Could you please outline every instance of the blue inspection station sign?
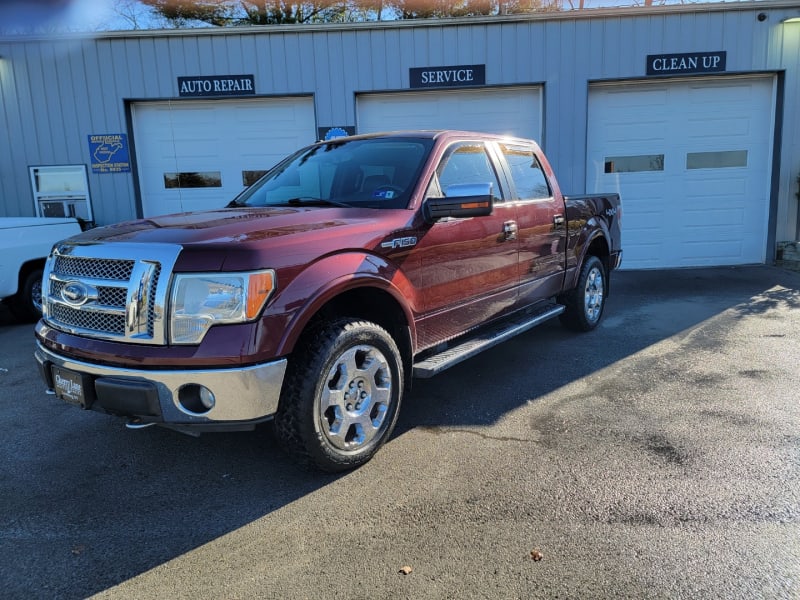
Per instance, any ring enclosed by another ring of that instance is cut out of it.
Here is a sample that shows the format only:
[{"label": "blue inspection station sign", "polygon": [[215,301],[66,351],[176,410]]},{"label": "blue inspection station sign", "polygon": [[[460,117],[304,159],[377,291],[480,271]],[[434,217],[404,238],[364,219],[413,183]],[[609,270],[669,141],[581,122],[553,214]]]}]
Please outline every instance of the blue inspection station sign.
[{"label": "blue inspection station sign", "polygon": [[131,171],[129,150],[127,134],[89,134],[88,139],[91,166],[93,173],[122,173]]}]

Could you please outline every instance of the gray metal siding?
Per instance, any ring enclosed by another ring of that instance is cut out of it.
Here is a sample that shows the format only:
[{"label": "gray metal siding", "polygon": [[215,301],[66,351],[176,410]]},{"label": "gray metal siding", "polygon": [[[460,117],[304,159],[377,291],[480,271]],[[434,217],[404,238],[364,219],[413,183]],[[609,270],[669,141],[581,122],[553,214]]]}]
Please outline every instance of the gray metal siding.
[{"label": "gray metal siding", "polygon": [[800,23],[784,24],[780,36],[771,49],[779,58],[779,63],[785,71],[784,85],[785,93],[784,102],[781,158],[779,182],[779,199],[777,217],[777,241],[792,241],[800,239],[800,156],[800,113],[797,108],[800,104]]},{"label": "gray metal siding", "polygon": [[[0,90],[3,148],[0,152],[0,215],[32,215],[33,204],[27,170],[30,164],[89,163],[87,134],[126,132],[125,100],[178,98],[177,76],[253,73],[258,95],[314,94],[318,126],[355,124],[355,97],[358,92],[406,90],[410,67],[485,63],[487,86],[544,84],[544,145],[566,192],[581,192],[585,185],[585,147],[588,88],[590,81],[644,78],[647,54],[726,50],[728,72],[786,71],[786,90],[777,239],[793,237],[797,211],[793,193],[800,157],[800,128],[795,107],[800,103],[800,84],[797,73],[800,56],[800,26],[778,23],[788,10],[779,3],[709,8],[695,7],[648,12],[624,9],[611,14],[561,14],[551,17],[365,25],[346,27],[275,27],[245,30],[136,33],[81,40],[0,41],[0,71]],[[96,221],[108,223],[135,216],[133,174],[89,174]],[[765,22],[756,21],[759,11],[770,15]]]}]

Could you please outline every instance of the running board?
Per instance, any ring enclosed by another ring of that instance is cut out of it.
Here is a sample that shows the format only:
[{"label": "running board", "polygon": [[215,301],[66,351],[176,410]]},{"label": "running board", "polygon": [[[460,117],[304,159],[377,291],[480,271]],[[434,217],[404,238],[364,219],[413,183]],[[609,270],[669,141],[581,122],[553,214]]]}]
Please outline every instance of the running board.
[{"label": "running board", "polygon": [[413,365],[413,376],[417,378],[429,378],[473,356],[532,328],[562,313],[566,308],[562,305],[550,304],[535,312],[528,312],[494,326],[487,329],[482,329],[476,334],[459,343],[437,354],[429,356]]}]

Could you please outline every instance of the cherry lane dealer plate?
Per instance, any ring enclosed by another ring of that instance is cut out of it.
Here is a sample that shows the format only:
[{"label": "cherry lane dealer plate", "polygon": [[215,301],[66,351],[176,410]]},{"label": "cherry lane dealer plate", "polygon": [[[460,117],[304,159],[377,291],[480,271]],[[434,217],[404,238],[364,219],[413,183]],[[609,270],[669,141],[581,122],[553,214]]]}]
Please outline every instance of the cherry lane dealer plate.
[{"label": "cherry lane dealer plate", "polygon": [[87,408],[85,384],[82,374],[53,365],[52,370],[55,395],[59,398],[69,403],[74,404],[83,408]]}]

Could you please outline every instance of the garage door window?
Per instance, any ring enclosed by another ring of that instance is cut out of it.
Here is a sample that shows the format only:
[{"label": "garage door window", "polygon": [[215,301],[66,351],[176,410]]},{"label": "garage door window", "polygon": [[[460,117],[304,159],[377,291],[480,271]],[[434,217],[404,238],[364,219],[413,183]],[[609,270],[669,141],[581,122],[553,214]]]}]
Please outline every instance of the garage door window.
[{"label": "garage door window", "polygon": [[242,183],[246,188],[254,183],[260,178],[267,173],[267,170],[250,170],[248,171],[242,171]]},{"label": "garage door window", "polygon": [[646,154],[644,155],[620,156],[606,157],[604,160],[604,173],[610,173],[642,172],[653,171],[664,171],[664,154]]},{"label": "garage door window", "polygon": [[726,168],[747,167],[748,154],[747,150],[739,150],[737,151],[729,151],[707,152],[688,153],[686,160],[686,169],[711,169]]},{"label": "garage door window", "polygon": [[176,173],[174,172],[164,173],[164,186],[166,189],[179,188],[213,188],[222,187],[221,173],[217,171],[215,172],[184,172]]}]

